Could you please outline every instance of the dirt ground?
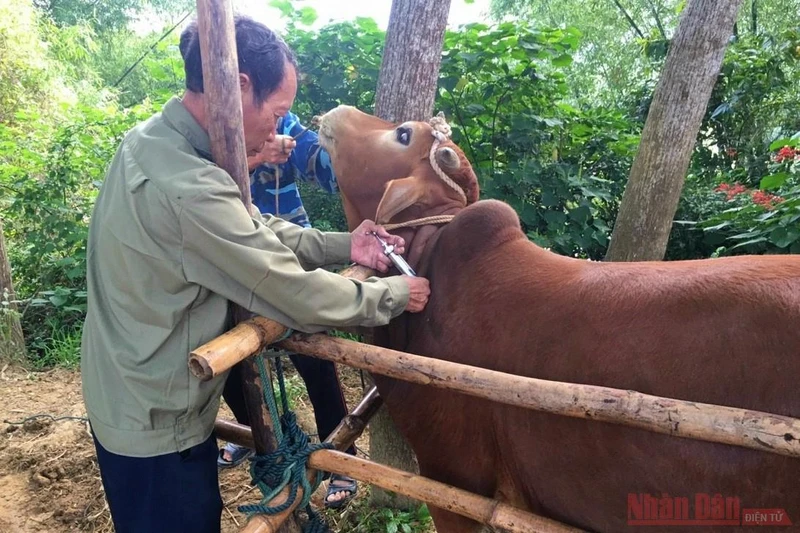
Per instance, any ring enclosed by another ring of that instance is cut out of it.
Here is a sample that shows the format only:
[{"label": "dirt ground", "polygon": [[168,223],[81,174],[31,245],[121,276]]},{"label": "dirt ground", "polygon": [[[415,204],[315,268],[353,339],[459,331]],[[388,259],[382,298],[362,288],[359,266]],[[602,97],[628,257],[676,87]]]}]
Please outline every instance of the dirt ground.
[{"label": "dirt ground", "polygon": [[[6,366],[0,373],[0,467],[0,533],[16,533],[85,531],[106,533],[114,530],[105,500],[91,436],[88,431],[81,393],[80,372],[61,369],[33,373],[19,368]],[[261,497],[258,489],[250,486],[249,466],[246,462],[236,468],[220,471],[220,484],[223,501],[222,532],[238,532],[246,517],[236,509],[244,503],[257,503]],[[349,409],[353,408],[361,397],[361,378],[356,370],[345,368],[340,370]],[[305,396],[295,400],[294,409],[301,427],[310,434],[314,434],[313,413]],[[350,506],[338,516],[333,512],[328,512],[326,518],[334,530],[337,522],[349,512]],[[311,500],[320,509],[326,485],[324,482]],[[357,443],[360,452],[369,448],[366,433]],[[38,414],[50,415],[19,424],[14,423]],[[220,417],[234,419],[227,407],[223,407]],[[365,497],[366,490],[359,490],[359,498]],[[80,417],[55,420],[60,417]]]}]

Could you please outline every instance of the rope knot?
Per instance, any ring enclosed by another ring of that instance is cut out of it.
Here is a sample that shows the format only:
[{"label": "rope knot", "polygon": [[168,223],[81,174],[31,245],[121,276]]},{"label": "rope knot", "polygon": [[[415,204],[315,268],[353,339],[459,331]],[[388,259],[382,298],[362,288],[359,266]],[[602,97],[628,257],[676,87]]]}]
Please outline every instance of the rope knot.
[{"label": "rope knot", "polygon": [[[270,453],[255,455],[251,460],[251,484],[258,486],[264,496],[259,504],[239,506],[239,511],[248,514],[261,514],[272,515],[280,513],[292,506],[296,499],[298,489],[302,486],[303,496],[298,507],[305,508],[309,520],[304,529],[305,533],[324,533],[329,530],[322,519],[312,508],[310,501],[312,494],[322,482],[323,472],[317,471],[313,484],[309,482],[306,472],[308,458],[314,452],[323,449],[336,449],[332,443],[311,444],[308,435],[298,426],[295,413],[289,409],[286,396],[282,369],[278,358],[276,363],[282,402],[284,409],[283,415],[277,420],[277,406],[274,398],[271,384],[262,357],[257,357],[257,364],[261,380],[264,387],[264,399],[268,406],[273,422],[273,428],[279,443],[276,450]],[[291,490],[288,497],[283,504],[270,507],[268,503],[287,487]]]},{"label": "rope knot", "polygon": [[452,133],[452,130],[446,119],[444,114],[441,110],[438,114],[430,119],[429,123],[433,129],[432,133],[435,138],[441,142],[449,139]]},{"label": "rope knot", "polygon": [[435,139],[431,147],[429,155],[429,161],[434,171],[440,179],[456,192],[457,192],[466,205],[468,201],[464,190],[443,171],[435,159],[435,153],[441,143],[449,140],[452,130],[445,118],[444,113],[440,111],[437,115],[431,118],[428,122],[432,128],[432,134]]}]

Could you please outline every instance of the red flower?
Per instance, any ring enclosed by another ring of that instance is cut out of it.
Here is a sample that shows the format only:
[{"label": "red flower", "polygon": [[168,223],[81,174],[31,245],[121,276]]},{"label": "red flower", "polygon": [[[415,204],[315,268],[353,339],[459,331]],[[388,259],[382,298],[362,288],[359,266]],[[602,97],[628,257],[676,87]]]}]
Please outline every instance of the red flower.
[{"label": "red flower", "polygon": [[779,150],[775,156],[775,162],[780,163],[786,160],[790,160],[795,158],[799,153],[794,147],[785,146]]},{"label": "red flower", "polygon": [[774,208],[775,204],[782,202],[784,200],[782,197],[765,192],[760,190],[756,191],[752,194],[752,199],[754,203],[768,210]]},{"label": "red flower", "polygon": [[735,158],[736,157],[738,152],[737,152],[735,148],[730,147],[726,149],[726,151],[727,155],[731,158]]},{"label": "red flower", "polygon": [[747,189],[745,186],[738,183],[732,186],[726,183],[721,183],[718,187],[714,188],[715,192],[726,192],[726,199],[729,201],[733,199],[734,197],[747,191]]}]

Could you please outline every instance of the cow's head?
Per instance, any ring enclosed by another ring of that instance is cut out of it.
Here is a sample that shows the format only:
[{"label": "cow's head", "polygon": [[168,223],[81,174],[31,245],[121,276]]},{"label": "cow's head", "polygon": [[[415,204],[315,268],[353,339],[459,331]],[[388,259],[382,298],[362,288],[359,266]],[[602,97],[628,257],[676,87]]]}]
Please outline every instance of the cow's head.
[{"label": "cow's head", "polygon": [[[434,119],[430,122],[410,121],[400,124],[394,124],[365,113],[353,107],[342,105],[321,116],[319,131],[320,142],[330,155],[341,193],[345,212],[351,232],[363,219],[371,219],[381,224],[403,222],[429,216],[455,213],[478,199],[479,189],[475,174],[461,149],[451,141],[447,135],[434,134],[448,128],[441,120]],[[437,141],[432,158],[448,179],[443,179],[436,171],[430,161],[432,148]]]}]

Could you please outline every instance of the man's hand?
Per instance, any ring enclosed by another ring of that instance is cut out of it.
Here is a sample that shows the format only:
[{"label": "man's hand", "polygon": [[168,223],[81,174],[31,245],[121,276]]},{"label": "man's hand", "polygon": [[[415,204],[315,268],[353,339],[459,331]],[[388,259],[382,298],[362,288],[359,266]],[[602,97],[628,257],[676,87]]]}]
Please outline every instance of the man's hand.
[{"label": "man's hand", "polygon": [[282,135],[276,135],[273,140],[265,143],[260,151],[253,155],[247,158],[249,171],[253,171],[257,166],[264,163],[275,164],[279,165],[286,162],[296,145],[296,141],[290,136]]},{"label": "man's hand", "polygon": [[409,299],[405,311],[413,313],[421,312],[425,307],[427,305],[430,294],[429,280],[421,277],[414,277],[403,275],[402,277],[405,279],[409,286]]},{"label": "man's hand", "polygon": [[384,254],[381,245],[372,233],[374,231],[387,243],[395,246],[395,253],[402,254],[405,250],[405,241],[400,237],[389,234],[384,228],[369,220],[365,220],[352,232],[351,253],[351,260],[356,263],[386,273],[393,264],[388,256]]}]

